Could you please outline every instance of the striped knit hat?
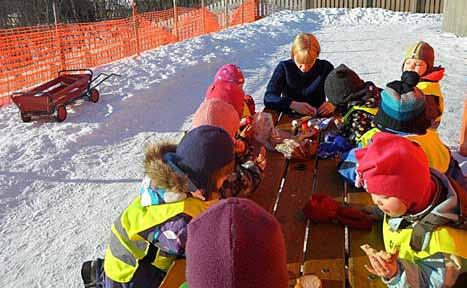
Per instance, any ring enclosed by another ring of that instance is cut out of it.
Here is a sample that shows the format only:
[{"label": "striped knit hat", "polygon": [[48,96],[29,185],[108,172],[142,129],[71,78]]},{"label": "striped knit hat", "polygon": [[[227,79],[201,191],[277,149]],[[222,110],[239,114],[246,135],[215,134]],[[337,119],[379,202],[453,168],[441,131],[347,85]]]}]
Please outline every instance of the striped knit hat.
[{"label": "striped knit hat", "polygon": [[431,72],[433,70],[434,62],[434,50],[428,43],[421,41],[419,41],[408,48],[405,53],[404,62],[402,66],[403,67],[407,59],[412,59],[423,60],[427,65],[427,72]]},{"label": "striped knit hat", "polygon": [[419,80],[417,72],[407,71],[402,73],[401,81],[394,81],[387,84],[385,89],[381,92],[381,100],[379,109],[374,119],[375,123],[379,129],[383,130],[419,134],[426,134],[426,129],[430,126],[430,122],[426,115],[425,107],[426,109],[425,96],[416,86]]}]

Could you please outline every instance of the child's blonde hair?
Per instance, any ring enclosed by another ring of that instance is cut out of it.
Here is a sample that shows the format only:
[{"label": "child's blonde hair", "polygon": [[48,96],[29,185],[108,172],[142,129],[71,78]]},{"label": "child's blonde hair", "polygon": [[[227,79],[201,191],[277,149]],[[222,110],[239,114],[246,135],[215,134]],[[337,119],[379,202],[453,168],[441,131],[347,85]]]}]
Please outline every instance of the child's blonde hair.
[{"label": "child's blonde hair", "polygon": [[320,45],[317,39],[313,34],[309,33],[299,33],[295,38],[292,44],[291,51],[291,58],[302,64],[311,64],[315,62],[320,53]]}]

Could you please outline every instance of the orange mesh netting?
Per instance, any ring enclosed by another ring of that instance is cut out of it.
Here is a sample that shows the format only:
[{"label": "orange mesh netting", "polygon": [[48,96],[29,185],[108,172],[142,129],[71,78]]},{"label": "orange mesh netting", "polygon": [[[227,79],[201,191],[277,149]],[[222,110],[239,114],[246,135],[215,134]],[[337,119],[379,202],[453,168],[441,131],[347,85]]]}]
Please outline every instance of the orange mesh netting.
[{"label": "orange mesh netting", "polygon": [[[143,13],[130,18],[87,23],[48,25],[7,29],[0,29],[0,107],[11,103],[9,96],[14,91],[26,91],[39,84],[57,77],[58,71],[66,69],[89,68],[108,63],[154,48],[204,34],[218,31],[222,28],[218,20],[218,16],[206,7],[196,8],[177,7],[176,9],[169,9],[161,11]],[[257,17],[256,0],[248,0],[231,12],[231,20],[229,26],[256,21]]]}]

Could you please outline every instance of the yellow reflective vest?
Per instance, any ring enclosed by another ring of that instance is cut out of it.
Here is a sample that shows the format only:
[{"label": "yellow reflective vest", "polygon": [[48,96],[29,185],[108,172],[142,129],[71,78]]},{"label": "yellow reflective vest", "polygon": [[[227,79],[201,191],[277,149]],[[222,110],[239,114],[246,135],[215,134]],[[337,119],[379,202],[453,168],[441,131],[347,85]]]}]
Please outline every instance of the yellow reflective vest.
[{"label": "yellow reflective vest", "polygon": [[[194,218],[200,214],[216,201],[205,202],[195,198],[188,198],[182,201],[165,204],[142,207],[140,197],[137,197],[122,213],[112,226],[111,231],[110,243],[105,253],[104,268],[106,275],[111,279],[120,283],[126,283],[132,280],[134,274],[138,268],[138,260],[142,259],[147,255],[150,245],[150,240],[153,239],[155,226],[162,224],[171,218],[179,214],[185,214]],[[160,269],[166,271],[174,259],[174,257],[165,257],[157,253],[155,261],[151,264]]]},{"label": "yellow reflective vest", "polygon": [[[437,131],[433,129],[427,129],[427,133],[422,135],[411,134],[403,136],[419,144],[424,151],[428,159],[430,168],[433,168],[442,173],[446,173],[449,167],[450,159],[450,151],[442,142]],[[373,128],[367,132],[362,136],[360,140],[363,146],[361,147],[366,147],[370,143],[372,138],[376,133],[381,131],[377,128]]]},{"label": "yellow reflective vest", "polygon": [[417,85],[417,88],[421,90],[422,91],[424,95],[430,95],[434,96],[439,97],[439,101],[438,102],[439,104],[438,109],[439,109],[441,113],[435,120],[436,123],[439,124],[441,120],[444,110],[444,98],[442,93],[441,90],[439,82],[433,82],[425,81],[421,80]]},{"label": "yellow reflective vest", "polygon": [[467,235],[467,231],[457,229],[447,226],[441,226],[435,229],[431,234],[430,241],[426,248],[418,252],[411,249],[410,242],[412,234],[412,230],[411,226],[405,229],[400,229],[393,231],[390,227],[385,216],[383,224],[383,233],[384,243],[386,251],[392,254],[397,250],[399,251],[399,258],[414,262],[431,256],[439,252],[455,255],[467,259],[467,247],[466,243]]}]

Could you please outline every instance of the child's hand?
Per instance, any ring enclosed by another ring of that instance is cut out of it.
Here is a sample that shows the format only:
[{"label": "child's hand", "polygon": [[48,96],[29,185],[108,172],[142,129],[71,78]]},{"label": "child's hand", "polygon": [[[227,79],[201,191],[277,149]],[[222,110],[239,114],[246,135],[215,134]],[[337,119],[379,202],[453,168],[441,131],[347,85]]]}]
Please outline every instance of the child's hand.
[{"label": "child's hand", "polygon": [[256,159],[255,160],[256,165],[262,170],[260,171],[264,171],[265,168],[267,163],[266,158],[266,150],[262,145],[260,149],[260,150]]},{"label": "child's hand", "polygon": [[195,198],[205,201],[206,199],[203,195],[203,194],[202,190],[198,190],[200,189],[197,190],[193,192],[190,192],[193,198]]},{"label": "child's hand", "polygon": [[330,102],[326,101],[320,106],[318,110],[318,114],[322,116],[329,116],[335,110],[335,106]]},{"label": "child's hand", "polygon": [[295,111],[300,114],[304,115],[308,115],[315,116],[317,113],[317,109],[306,102],[302,102],[292,101],[289,108]]},{"label": "child's hand", "polygon": [[366,269],[371,273],[380,277],[382,277],[386,279],[390,279],[392,278],[397,274],[398,270],[397,258],[399,253],[398,254],[398,250],[396,253],[392,255],[390,259],[386,261],[380,256],[376,254],[369,256],[368,256],[372,267],[371,268],[366,265],[365,266]]},{"label": "child's hand", "polygon": [[246,145],[243,141],[236,139],[234,144],[235,148],[235,154],[243,154],[246,150]]}]

